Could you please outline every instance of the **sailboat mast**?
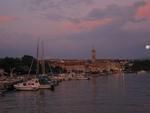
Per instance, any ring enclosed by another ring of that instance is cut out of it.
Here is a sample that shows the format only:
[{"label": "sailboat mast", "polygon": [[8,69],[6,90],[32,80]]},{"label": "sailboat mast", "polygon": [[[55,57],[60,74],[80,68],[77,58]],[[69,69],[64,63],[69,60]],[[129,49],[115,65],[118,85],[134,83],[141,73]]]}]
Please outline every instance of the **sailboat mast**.
[{"label": "sailboat mast", "polygon": [[36,73],[38,76],[39,72],[39,47],[40,39],[38,39],[37,48],[37,69]]},{"label": "sailboat mast", "polygon": [[42,48],[42,73],[45,74],[45,66],[44,53],[44,44],[43,40],[41,44]]}]

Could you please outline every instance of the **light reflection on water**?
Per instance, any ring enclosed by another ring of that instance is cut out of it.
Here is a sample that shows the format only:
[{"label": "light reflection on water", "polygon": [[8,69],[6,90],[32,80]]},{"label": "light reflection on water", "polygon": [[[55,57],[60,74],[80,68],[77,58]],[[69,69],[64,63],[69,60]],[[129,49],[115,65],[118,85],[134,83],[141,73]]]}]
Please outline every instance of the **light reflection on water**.
[{"label": "light reflection on water", "polygon": [[33,92],[11,92],[2,97],[1,95],[0,100],[0,113],[150,113],[150,74],[141,75],[129,74],[127,75],[120,75],[104,76],[96,77],[94,78],[89,81],[67,81],[62,83],[58,86],[54,92],[52,92],[49,90],[41,90]]}]

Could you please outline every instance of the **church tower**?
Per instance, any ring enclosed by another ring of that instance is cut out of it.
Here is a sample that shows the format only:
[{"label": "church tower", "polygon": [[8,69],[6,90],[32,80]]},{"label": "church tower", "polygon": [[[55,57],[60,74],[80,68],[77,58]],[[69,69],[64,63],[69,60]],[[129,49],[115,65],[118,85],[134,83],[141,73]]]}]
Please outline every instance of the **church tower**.
[{"label": "church tower", "polygon": [[92,51],[92,62],[93,64],[96,60],[96,51],[94,47],[93,46],[91,53]]}]

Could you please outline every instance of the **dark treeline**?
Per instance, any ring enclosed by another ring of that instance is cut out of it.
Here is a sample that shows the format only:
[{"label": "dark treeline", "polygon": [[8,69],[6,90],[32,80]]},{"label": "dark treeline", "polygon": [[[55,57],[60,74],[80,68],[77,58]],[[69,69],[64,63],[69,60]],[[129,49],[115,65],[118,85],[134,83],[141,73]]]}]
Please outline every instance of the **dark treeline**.
[{"label": "dark treeline", "polygon": [[150,60],[133,60],[131,61],[127,64],[125,66],[125,70],[128,72],[132,72],[145,71],[150,71]]},{"label": "dark treeline", "polygon": [[[30,74],[36,74],[37,70],[37,61],[34,57],[27,55],[25,55],[21,58],[15,58],[9,57],[1,58],[0,61],[0,69],[4,69],[5,72],[9,74],[10,73],[12,72],[18,75],[26,74],[30,73],[29,72],[31,66],[31,69]],[[45,62],[45,72],[48,73],[60,73],[64,71],[64,70],[59,67],[54,67],[49,64],[47,63],[49,62]],[[42,68],[40,64],[39,73],[42,73]],[[32,63],[32,67],[31,65]]]},{"label": "dark treeline", "polygon": [[[6,73],[10,74],[12,72],[17,75],[28,74],[31,66],[31,69],[30,74],[36,74],[37,70],[37,62],[36,58],[33,57],[28,55],[25,55],[21,58],[15,58],[9,57],[1,58],[0,61],[0,69],[3,69]],[[124,67],[124,71],[127,72],[133,72],[144,71],[142,70],[146,71],[150,71],[150,60],[129,60],[129,61]],[[58,67],[51,66],[46,60],[45,62],[45,72],[48,73],[54,73],[52,74],[67,72],[61,68],[57,66]],[[42,65],[38,66],[40,67],[39,69],[39,73],[42,73]],[[31,65],[32,63],[32,67]]]}]

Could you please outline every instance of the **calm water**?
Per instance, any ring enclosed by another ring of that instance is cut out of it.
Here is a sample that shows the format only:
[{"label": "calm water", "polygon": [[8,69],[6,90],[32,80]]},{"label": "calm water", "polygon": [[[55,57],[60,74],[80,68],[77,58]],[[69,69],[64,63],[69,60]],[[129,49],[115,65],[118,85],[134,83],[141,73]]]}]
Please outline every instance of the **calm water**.
[{"label": "calm water", "polygon": [[62,83],[58,86],[54,92],[52,92],[48,90],[41,90],[33,92],[13,92],[7,93],[4,97],[0,96],[0,113],[150,113],[150,74],[138,75],[133,74],[129,74],[127,75],[120,75],[104,76],[93,78],[92,80],[88,81],[67,81]]}]

